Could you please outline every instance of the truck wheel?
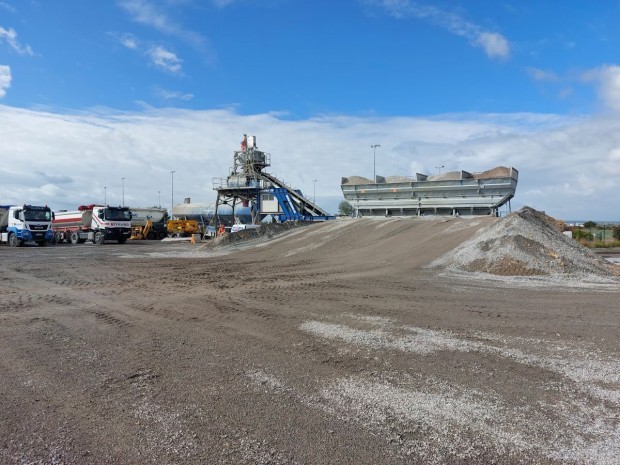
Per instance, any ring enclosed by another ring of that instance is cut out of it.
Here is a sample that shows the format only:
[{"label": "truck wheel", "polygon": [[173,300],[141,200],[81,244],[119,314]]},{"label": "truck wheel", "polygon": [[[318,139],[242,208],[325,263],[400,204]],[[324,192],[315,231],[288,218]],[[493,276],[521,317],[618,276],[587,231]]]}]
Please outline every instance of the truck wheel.
[{"label": "truck wheel", "polygon": [[70,240],[71,244],[75,245],[79,243],[79,236],[77,232],[72,232],[70,236]]},{"label": "truck wheel", "polygon": [[157,236],[157,239],[161,240],[167,237],[167,233],[163,231],[160,231]]},{"label": "truck wheel", "polygon": [[148,240],[152,240],[156,239],[156,236],[154,232],[152,231],[151,231],[147,234],[146,239]]},{"label": "truck wheel", "polygon": [[125,241],[128,239],[124,238],[119,238],[118,241],[119,244],[123,244],[127,242]]},{"label": "truck wheel", "polygon": [[62,233],[57,231],[54,236],[54,240],[56,244],[60,244],[64,242],[63,239]]},{"label": "truck wheel", "polygon": [[98,231],[97,231],[94,236],[94,243],[99,245],[104,243],[104,235],[102,232]]},{"label": "truck wheel", "polygon": [[21,245],[19,240],[15,234],[11,233],[9,236],[8,241],[9,246],[13,247],[17,247],[20,245]]}]

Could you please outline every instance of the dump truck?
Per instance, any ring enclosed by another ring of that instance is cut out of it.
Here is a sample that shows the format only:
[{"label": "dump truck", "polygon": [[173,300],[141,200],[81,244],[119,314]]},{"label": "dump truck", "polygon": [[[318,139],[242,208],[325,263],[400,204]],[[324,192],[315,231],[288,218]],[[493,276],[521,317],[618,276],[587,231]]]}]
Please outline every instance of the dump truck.
[{"label": "dump truck", "polygon": [[77,244],[91,241],[96,244],[102,244],[106,241],[113,240],[121,244],[125,243],[131,236],[131,213],[128,207],[114,207],[92,204],[79,206],[77,211],[61,211],[55,212],[55,217],[52,223],[55,243],[66,243]]},{"label": "dump truck", "polygon": [[153,240],[160,240],[168,236],[167,224],[168,218],[167,210],[158,207],[148,208],[134,208],[130,207],[132,217],[131,222],[132,231],[131,234],[131,239],[136,240],[146,239]]},{"label": "dump truck", "polygon": [[21,205],[23,206],[0,206],[0,243],[6,243],[13,247],[21,246],[26,242],[35,242],[40,246],[44,246],[53,239],[52,225],[53,213],[49,207],[45,206]]}]

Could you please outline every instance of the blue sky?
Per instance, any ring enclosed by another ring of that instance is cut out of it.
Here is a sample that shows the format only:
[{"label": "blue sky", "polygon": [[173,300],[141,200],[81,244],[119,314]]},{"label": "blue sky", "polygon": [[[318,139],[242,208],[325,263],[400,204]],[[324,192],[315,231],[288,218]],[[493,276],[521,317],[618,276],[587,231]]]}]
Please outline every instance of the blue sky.
[{"label": "blue sky", "polygon": [[309,193],[316,178],[317,202],[334,212],[340,199],[340,176],[373,176],[371,144],[378,144],[376,173],[384,175],[433,173],[438,165],[447,170],[482,171],[499,165],[514,166],[521,172],[513,207],[528,205],[563,219],[619,220],[617,194],[620,177],[620,27],[620,1],[471,1],[349,0],[308,2],[299,0],[0,0],[0,174],[4,180],[0,203],[43,202],[59,209],[102,200],[105,186],[109,201],[120,200],[120,177],[125,177],[125,203],[138,206],[166,203],[171,187],[170,171],[175,170],[175,198],[206,202],[214,200],[211,178],[225,176],[243,134],[256,134],[260,148],[272,154],[272,172]]}]

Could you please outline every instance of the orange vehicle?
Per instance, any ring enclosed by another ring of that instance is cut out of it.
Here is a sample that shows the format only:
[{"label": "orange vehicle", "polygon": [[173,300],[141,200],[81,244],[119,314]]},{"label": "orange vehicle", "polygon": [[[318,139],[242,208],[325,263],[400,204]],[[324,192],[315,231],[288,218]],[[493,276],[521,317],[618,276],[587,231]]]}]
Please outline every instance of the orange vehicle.
[{"label": "orange vehicle", "polygon": [[176,236],[187,237],[200,232],[198,222],[194,220],[169,220],[167,224],[167,229],[169,234]]}]

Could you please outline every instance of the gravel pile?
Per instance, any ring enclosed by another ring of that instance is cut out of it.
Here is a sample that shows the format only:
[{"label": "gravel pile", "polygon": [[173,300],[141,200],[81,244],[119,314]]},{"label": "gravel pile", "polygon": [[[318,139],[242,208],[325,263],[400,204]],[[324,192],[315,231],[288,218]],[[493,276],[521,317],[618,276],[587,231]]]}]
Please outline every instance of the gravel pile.
[{"label": "gravel pile", "polygon": [[387,176],[384,178],[386,183],[399,183],[414,182],[417,180],[413,177],[405,176]]},{"label": "gravel pile", "polygon": [[449,171],[437,175],[433,175],[428,177],[427,180],[430,181],[442,181],[457,180],[461,180],[463,177],[463,172],[461,171]]},{"label": "gravel pile", "polygon": [[511,173],[510,172],[510,168],[501,166],[479,173],[473,173],[473,177],[477,179],[489,179],[501,177],[509,177]]},{"label": "gravel pile", "polygon": [[430,268],[443,268],[450,271],[479,272],[502,276],[564,276],[610,278],[614,273],[610,264],[577,242],[564,235],[557,229],[555,220],[529,207],[525,207],[486,227],[474,238],[431,263]]},{"label": "gravel pile", "polygon": [[343,177],[341,180],[341,185],[352,185],[369,184],[373,183],[373,181],[367,178],[359,176],[352,176],[348,177]]}]

